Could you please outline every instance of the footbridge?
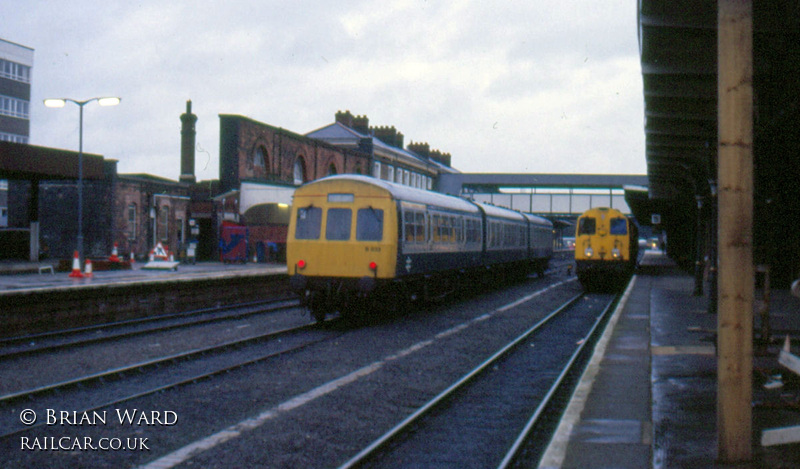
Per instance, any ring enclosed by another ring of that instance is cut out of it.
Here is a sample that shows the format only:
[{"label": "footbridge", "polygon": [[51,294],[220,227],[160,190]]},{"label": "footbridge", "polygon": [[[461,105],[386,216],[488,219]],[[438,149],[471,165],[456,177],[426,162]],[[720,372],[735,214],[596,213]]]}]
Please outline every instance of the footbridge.
[{"label": "footbridge", "polygon": [[645,175],[561,174],[483,173],[455,173],[439,175],[439,192],[469,197],[475,200],[552,218],[572,218],[590,208],[603,206],[616,208],[627,214],[631,214],[631,210],[626,200],[626,192],[646,190],[649,178]]}]

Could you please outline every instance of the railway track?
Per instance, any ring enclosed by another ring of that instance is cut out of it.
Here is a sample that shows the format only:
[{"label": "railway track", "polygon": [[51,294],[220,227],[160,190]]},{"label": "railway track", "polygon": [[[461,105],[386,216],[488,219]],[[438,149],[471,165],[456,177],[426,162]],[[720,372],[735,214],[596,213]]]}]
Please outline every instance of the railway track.
[{"label": "railway track", "polygon": [[80,414],[204,379],[248,365],[300,350],[311,345],[337,338],[343,333],[330,330],[317,324],[307,324],[218,345],[184,352],[47,385],[0,396],[0,439],[38,427],[42,422],[27,426],[21,426],[18,412],[22,409],[74,409]]},{"label": "railway track", "polygon": [[46,352],[51,352],[68,348],[100,343],[157,332],[244,318],[300,305],[295,297],[285,297],[249,303],[202,309],[191,311],[95,325],[37,334],[0,339],[0,360]]},{"label": "railway track", "polygon": [[542,430],[543,417],[553,412],[554,400],[568,377],[579,373],[587,347],[599,331],[617,297],[613,295],[578,295],[550,314],[404,420],[340,467],[342,469],[357,467],[512,467],[522,461],[526,465],[535,464],[539,447],[543,447],[549,439],[549,432]]}]

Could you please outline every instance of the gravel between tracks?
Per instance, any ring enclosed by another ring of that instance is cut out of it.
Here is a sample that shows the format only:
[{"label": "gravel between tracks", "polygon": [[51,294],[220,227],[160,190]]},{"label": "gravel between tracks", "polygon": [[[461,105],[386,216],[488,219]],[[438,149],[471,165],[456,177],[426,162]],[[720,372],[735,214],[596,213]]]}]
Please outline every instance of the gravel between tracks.
[{"label": "gravel between tracks", "polygon": [[[55,466],[69,463],[70,467],[124,467],[149,461],[271,409],[275,410],[274,416],[255,428],[186,460],[177,467],[331,467],[345,461],[547,313],[580,290],[575,281],[558,287],[520,306],[495,315],[491,319],[473,321],[486,313],[545,286],[545,280],[531,280],[525,283],[475,297],[466,303],[427,307],[423,310],[349,331],[338,339],[310,347],[300,352],[229,373],[223,376],[127,403],[123,409],[170,410],[180,417],[175,426],[134,426],[120,425],[48,427],[31,432],[31,436],[132,436],[149,438],[149,451],[103,452],[60,452],[47,454],[19,451],[18,441],[2,442],[11,457],[3,463],[4,467],[35,467],[43,461]],[[315,398],[290,411],[282,412],[277,406],[365,366],[381,363],[377,370],[358,380]],[[470,325],[444,337],[435,336],[462,324]],[[415,345],[424,344],[400,358],[395,355]]]}]

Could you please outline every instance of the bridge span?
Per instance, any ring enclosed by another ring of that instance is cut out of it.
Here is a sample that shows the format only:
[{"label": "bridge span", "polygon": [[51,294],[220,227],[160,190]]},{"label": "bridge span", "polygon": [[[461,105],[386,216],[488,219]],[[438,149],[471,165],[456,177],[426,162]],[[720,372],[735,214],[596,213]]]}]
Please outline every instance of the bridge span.
[{"label": "bridge span", "polygon": [[439,191],[454,195],[468,196],[478,201],[545,216],[558,217],[575,216],[590,208],[602,206],[614,207],[627,214],[632,214],[625,197],[625,187],[644,188],[648,187],[648,177],[644,175],[561,174],[483,173],[454,173],[439,175]]}]

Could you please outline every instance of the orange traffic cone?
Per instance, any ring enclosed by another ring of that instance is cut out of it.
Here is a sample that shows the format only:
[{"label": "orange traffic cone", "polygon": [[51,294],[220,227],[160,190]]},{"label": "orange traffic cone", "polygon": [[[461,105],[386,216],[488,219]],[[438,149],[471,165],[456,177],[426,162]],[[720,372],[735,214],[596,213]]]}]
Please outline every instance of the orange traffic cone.
[{"label": "orange traffic cone", "polygon": [[75,278],[83,278],[83,274],[81,273],[80,264],[79,254],[77,250],[74,252],[72,270],[68,277]]},{"label": "orange traffic cone", "polygon": [[93,277],[92,268],[92,264],[91,260],[87,258],[86,262],[85,263],[85,270],[83,276],[88,278],[92,278]]},{"label": "orange traffic cone", "polygon": [[114,242],[111,256],[109,257],[109,261],[114,262],[120,262],[120,260],[118,256],[118,244]]}]

